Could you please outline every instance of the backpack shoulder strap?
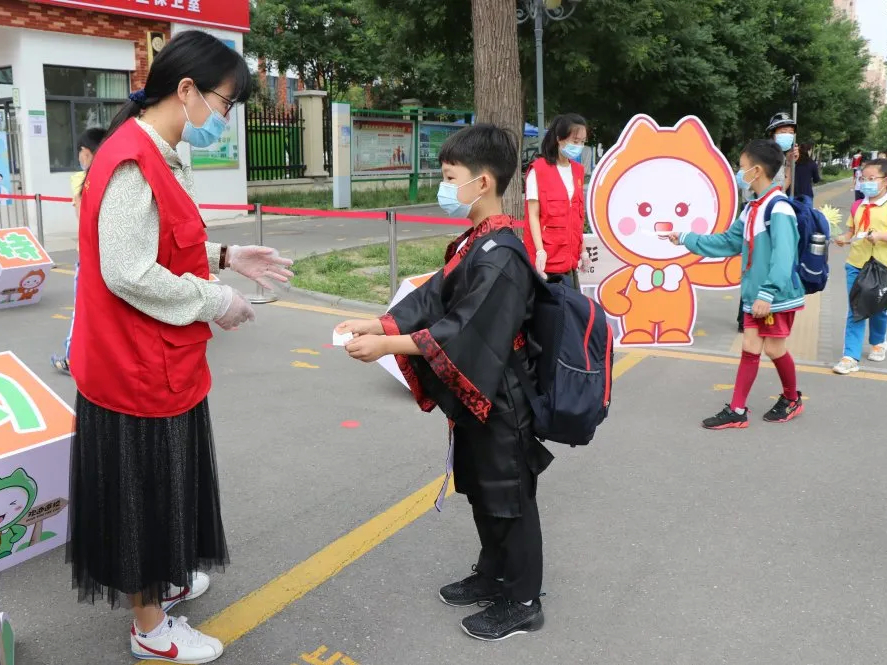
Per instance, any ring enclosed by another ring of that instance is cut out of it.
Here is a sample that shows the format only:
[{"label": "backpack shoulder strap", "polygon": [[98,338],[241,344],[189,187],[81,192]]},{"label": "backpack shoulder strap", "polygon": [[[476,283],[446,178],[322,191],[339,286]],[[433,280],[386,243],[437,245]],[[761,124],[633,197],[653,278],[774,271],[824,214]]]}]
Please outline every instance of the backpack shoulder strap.
[{"label": "backpack shoulder strap", "polygon": [[[524,366],[516,352],[512,352],[509,357],[508,363],[518,379],[522,389],[527,398],[534,413],[538,416],[540,396],[537,388],[530,379]],[[497,243],[514,251],[525,264],[533,275],[536,286],[547,286],[547,285],[530,262],[524,244],[513,234],[509,233],[497,234]]]},{"label": "backpack shoulder strap", "polygon": [[860,207],[862,203],[863,199],[858,199],[857,198],[851,206],[850,212],[851,216],[851,217],[855,218],[856,213]]},{"label": "backpack shoulder strap", "polygon": [[769,201],[765,207],[764,216],[765,221],[769,221],[771,218],[774,209],[777,204],[782,201],[789,202],[790,204],[790,199],[786,196],[781,194],[774,197]]}]

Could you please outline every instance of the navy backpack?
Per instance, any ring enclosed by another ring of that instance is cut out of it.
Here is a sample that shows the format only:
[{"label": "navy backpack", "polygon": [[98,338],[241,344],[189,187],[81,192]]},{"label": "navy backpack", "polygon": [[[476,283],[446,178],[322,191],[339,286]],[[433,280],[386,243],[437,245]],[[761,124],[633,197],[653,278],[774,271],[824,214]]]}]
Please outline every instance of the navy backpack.
[{"label": "navy backpack", "polygon": [[511,234],[500,234],[496,241],[518,253],[535,278],[535,301],[530,333],[534,341],[541,346],[541,354],[536,360],[537,381],[534,386],[517,356],[512,354],[510,362],[532,407],[534,415],[533,425],[534,433],[540,440],[548,440],[573,446],[586,445],[593,439],[596,429],[607,417],[611,399],[613,348],[613,335],[602,307],[579,291],[562,283],[546,283],[539,275],[529,260],[523,243]]},{"label": "navy backpack", "polygon": [[[798,195],[793,199],[783,196],[774,197],[767,205],[765,209],[765,220],[769,221],[774,207],[778,201],[786,201],[794,210],[797,220],[797,226],[799,234],[798,249],[798,263],[795,269],[806,294],[813,294],[821,291],[825,288],[829,274],[828,257],[828,243],[830,236],[830,226],[827,219],[822,212],[814,208],[812,200],[807,195]],[[811,236],[816,233],[824,234],[826,239],[826,252],[822,255],[813,254],[810,250]],[[767,228],[769,234],[769,224]]]}]

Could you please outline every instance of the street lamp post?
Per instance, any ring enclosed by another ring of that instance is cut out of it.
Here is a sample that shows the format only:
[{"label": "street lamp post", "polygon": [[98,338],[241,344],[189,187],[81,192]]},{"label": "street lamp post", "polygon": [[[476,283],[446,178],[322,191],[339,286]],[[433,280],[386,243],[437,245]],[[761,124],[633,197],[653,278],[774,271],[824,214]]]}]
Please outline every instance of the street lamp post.
[{"label": "street lamp post", "polygon": [[581,0],[518,0],[517,15],[518,24],[522,24],[534,19],[535,30],[537,109],[538,145],[541,152],[541,143],[545,129],[544,108],[543,61],[542,41],[544,20],[561,21],[567,19],[572,15]]}]

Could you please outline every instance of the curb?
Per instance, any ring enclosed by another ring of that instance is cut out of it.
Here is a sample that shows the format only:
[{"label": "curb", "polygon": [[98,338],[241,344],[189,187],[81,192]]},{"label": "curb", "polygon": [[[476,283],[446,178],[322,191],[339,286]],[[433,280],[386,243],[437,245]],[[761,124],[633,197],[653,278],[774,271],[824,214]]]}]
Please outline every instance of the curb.
[{"label": "curb", "polygon": [[379,304],[375,304],[358,301],[324,293],[312,291],[296,287],[291,287],[286,293],[302,296],[304,298],[311,299],[321,304],[330,306],[347,308],[351,309],[364,311],[369,314],[384,314],[388,309],[384,306]]}]

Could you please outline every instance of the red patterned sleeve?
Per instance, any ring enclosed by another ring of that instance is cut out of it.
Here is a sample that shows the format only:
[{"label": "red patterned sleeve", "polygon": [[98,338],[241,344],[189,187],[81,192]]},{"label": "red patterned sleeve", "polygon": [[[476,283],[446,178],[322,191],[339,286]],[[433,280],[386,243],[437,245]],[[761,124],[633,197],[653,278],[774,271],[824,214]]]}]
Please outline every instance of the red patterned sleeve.
[{"label": "red patterned sleeve", "polygon": [[[395,355],[395,360],[409,387],[417,403],[422,410],[426,412],[432,411],[436,406],[436,402],[426,395],[411,363],[408,355]],[[400,329],[395,319],[389,312],[379,318],[386,336],[394,336],[401,335]]]},{"label": "red patterned sleeve", "polygon": [[485,423],[491,410],[491,402],[458,368],[450,359],[431,334],[429,330],[425,329],[411,334],[411,338],[415,342],[423,357],[437,376],[456,396],[465,407],[469,409],[480,422]]}]

